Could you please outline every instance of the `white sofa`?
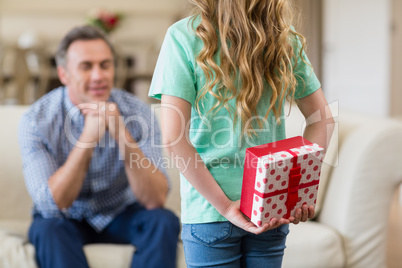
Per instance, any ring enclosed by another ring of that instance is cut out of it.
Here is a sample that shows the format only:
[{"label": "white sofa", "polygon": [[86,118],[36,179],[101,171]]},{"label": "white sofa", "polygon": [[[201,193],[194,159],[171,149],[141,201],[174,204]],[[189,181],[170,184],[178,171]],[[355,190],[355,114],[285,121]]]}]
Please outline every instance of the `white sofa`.
[{"label": "white sofa", "polygon": [[[291,226],[284,258],[283,267],[294,268],[304,267],[308,268],[345,267],[379,268],[386,267],[386,241],[389,209],[392,195],[402,181],[402,123],[389,119],[376,119],[345,112],[336,117],[337,126],[323,167],[318,204],[318,217],[313,221]],[[26,268],[36,267],[33,246],[27,242],[26,235],[30,222],[31,201],[25,187],[21,169],[21,162],[17,140],[17,128],[19,119],[28,107],[14,106],[2,106],[0,112],[0,268]],[[89,245],[84,248],[91,267],[101,267],[128,267],[134,249],[130,246],[106,245]],[[173,181],[173,188],[169,197],[167,207],[179,214],[180,204],[178,171],[170,168],[169,173]],[[293,107],[291,115],[286,123],[288,136],[301,135],[304,121],[299,111]],[[185,267],[181,243],[179,245],[178,267]]]}]

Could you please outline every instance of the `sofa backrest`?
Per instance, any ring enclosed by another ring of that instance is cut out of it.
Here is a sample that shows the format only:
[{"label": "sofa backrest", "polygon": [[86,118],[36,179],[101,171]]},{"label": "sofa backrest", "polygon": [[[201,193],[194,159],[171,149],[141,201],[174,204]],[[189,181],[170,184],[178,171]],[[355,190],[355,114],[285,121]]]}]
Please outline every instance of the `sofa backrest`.
[{"label": "sofa backrest", "polygon": [[18,127],[19,121],[24,112],[27,110],[28,106],[0,106],[0,220],[8,219],[23,220],[29,220],[31,216],[32,201],[26,189],[22,172],[22,164],[18,142]]}]

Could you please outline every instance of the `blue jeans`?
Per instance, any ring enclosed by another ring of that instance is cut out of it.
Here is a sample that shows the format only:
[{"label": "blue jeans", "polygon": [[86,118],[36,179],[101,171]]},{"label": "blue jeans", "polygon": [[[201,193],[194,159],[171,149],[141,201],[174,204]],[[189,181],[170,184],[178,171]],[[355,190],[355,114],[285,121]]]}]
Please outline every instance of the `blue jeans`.
[{"label": "blue jeans", "polygon": [[87,244],[99,243],[131,244],[137,247],[130,267],[143,267],[156,268],[165,267],[174,268],[176,261],[176,249],[180,226],[178,218],[170,211],[163,209],[146,210],[145,208],[137,204],[133,204],[115,218],[104,230],[99,233],[94,230],[87,222],[74,220],[65,218],[44,218],[38,214],[35,215],[29,231],[29,240],[35,246],[36,252],[36,257],[39,267],[44,268],[84,268],[89,266],[83,251],[83,246]]},{"label": "blue jeans", "polygon": [[213,222],[215,223],[195,224],[183,224],[182,229],[182,237],[187,267],[224,267],[231,268],[248,267],[257,268],[261,267],[268,268],[277,268],[281,267],[285,247],[286,237],[289,232],[289,225],[283,225],[275,229],[273,229],[259,235],[255,235],[247,232],[237,227],[229,222]]}]

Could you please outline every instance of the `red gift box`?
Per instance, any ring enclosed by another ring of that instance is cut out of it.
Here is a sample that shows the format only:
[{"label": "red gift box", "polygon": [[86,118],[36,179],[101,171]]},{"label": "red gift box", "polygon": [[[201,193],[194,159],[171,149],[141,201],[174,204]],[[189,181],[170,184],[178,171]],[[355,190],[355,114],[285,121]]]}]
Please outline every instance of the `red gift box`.
[{"label": "red gift box", "polygon": [[243,213],[250,218],[253,223],[259,226],[273,218],[287,218],[294,215],[295,210],[305,204],[315,206],[316,202],[322,161],[324,156],[323,148],[318,145],[312,143],[300,136],[291,138],[275,142],[246,149],[245,164],[244,169],[242,190],[240,208]]}]

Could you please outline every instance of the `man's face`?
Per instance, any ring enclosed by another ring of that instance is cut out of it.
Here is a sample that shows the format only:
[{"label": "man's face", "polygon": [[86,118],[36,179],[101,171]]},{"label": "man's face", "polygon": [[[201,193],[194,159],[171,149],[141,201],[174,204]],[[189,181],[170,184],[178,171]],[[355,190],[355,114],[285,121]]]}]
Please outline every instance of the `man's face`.
[{"label": "man's face", "polygon": [[92,103],[97,102],[107,101],[113,86],[114,72],[114,65],[112,52],[106,43],[100,39],[96,39],[94,40],[78,40],[73,42],[68,48],[66,58],[66,67],[60,66],[58,68],[58,74],[61,82],[69,88],[69,97],[74,105],[90,102]]}]

